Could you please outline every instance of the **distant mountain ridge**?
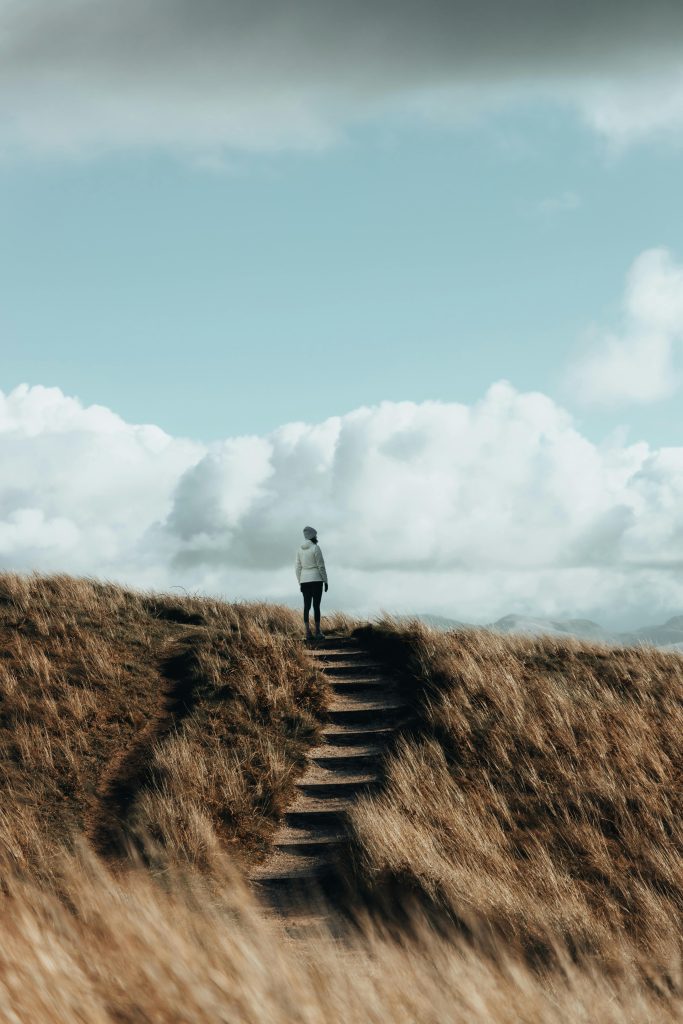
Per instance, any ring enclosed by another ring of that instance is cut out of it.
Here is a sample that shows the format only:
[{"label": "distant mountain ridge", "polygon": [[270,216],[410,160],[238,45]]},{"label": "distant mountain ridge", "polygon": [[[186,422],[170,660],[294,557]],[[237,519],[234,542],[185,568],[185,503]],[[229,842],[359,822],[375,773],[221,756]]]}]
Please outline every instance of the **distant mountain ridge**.
[{"label": "distant mountain ridge", "polygon": [[[562,620],[513,614],[509,614],[492,623],[480,624],[480,628],[484,628],[505,634],[573,636],[582,639],[611,644],[628,645],[643,643],[666,649],[683,651],[683,615],[674,616],[662,624],[642,627],[632,631],[618,632],[607,630],[598,623],[588,619],[572,619]],[[436,629],[476,628],[477,624],[468,623],[442,616],[427,614],[416,614],[419,620]],[[399,616],[406,619],[411,616]]]}]

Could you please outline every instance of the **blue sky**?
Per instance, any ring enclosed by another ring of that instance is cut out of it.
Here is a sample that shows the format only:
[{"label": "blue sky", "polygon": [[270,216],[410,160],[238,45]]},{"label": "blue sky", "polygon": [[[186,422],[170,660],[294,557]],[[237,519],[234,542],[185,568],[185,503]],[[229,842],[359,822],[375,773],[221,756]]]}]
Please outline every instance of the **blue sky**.
[{"label": "blue sky", "polygon": [[683,610],[683,455],[681,405],[683,330],[683,6],[660,0],[549,5],[545,0],[419,0],[315,0],[116,0],[0,0],[0,566],[19,571],[62,571],[117,579],[140,586],[298,602],[292,565],[303,523],[317,525],[331,571],[327,606],[361,614],[420,611],[483,623],[508,614],[595,618],[617,629],[663,619]]},{"label": "blue sky", "polygon": [[542,103],[487,116],[467,126],[419,126],[391,121],[348,132],[345,140],[321,153],[234,154],[223,167],[208,167],[194,159],[142,152],[79,160],[21,159],[0,167],[0,235],[2,386],[6,390],[21,382],[53,384],[89,403],[102,402],[133,422],[155,422],[172,433],[208,440],[232,434],[265,431],[291,419],[312,421],[384,399],[474,401],[495,379],[506,378],[522,389],[541,389],[574,408],[585,430],[596,440],[618,423],[655,444],[677,443],[682,425],[676,399],[625,409],[583,409],[564,382],[566,366],[590,323],[616,325],[627,268],[643,249],[664,245],[683,257],[683,218],[680,214],[681,149],[664,141],[647,142],[616,154],[571,112]]}]

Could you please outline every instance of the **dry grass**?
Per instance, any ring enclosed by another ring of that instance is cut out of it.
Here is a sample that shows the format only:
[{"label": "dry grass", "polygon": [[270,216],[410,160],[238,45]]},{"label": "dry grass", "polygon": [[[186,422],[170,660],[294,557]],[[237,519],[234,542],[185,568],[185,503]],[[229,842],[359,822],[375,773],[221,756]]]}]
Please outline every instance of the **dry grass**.
[{"label": "dry grass", "polygon": [[661,997],[626,976],[613,980],[567,963],[563,972],[541,975],[500,953],[497,962],[477,956],[470,948],[440,939],[424,924],[416,928],[413,942],[400,944],[376,934],[343,948],[322,935],[306,944],[295,944],[262,918],[228,864],[214,863],[212,876],[223,880],[219,890],[207,888],[198,876],[170,874],[163,888],[147,873],[132,871],[117,880],[99,863],[86,856],[63,866],[60,900],[26,883],[14,882],[3,900],[0,951],[0,1019],[15,1024],[417,1024],[673,1024],[681,1019],[681,999]]},{"label": "dry grass", "polygon": [[369,890],[397,893],[412,927],[401,936],[369,932],[342,948],[323,934],[310,943],[294,943],[263,918],[244,885],[239,865],[261,857],[316,735],[326,687],[302,651],[299,616],[283,608],[134,593],[94,581],[0,575],[0,1021],[15,1024],[362,1024],[672,1024],[683,1019],[680,937],[683,659],[653,651],[610,651],[578,643],[499,638],[483,633],[438,634],[421,626],[382,622],[363,637],[402,672],[415,697],[416,725],[389,756],[387,789],[358,806],[354,821],[358,879]]},{"label": "dry grass", "polygon": [[119,852],[134,834],[148,833],[166,851],[196,862],[203,858],[202,823],[209,821],[223,841],[252,858],[265,849],[277,815],[289,799],[317,730],[317,715],[325,700],[324,683],[303,654],[299,618],[286,609],[265,604],[237,604],[132,592],[117,586],[67,577],[27,577],[0,575],[0,785],[3,795],[0,828],[2,861],[14,870],[32,871],[51,860],[55,850],[86,830],[101,853]]},{"label": "dry grass", "polygon": [[417,722],[411,735],[401,741],[388,760],[388,786],[379,796],[361,801],[354,816],[355,843],[361,874],[370,887],[400,881],[485,943],[490,940],[537,962],[547,960],[559,944],[577,958],[596,957],[603,970],[623,969],[625,950],[642,971],[666,985],[680,986],[683,887],[683,657],[650,649],[607,649],[575,642],[498,636],[483,631],[433,632],[416,622],[406,627],[387,620],[364,631],[366,640],[400,668],[415,694]]}]

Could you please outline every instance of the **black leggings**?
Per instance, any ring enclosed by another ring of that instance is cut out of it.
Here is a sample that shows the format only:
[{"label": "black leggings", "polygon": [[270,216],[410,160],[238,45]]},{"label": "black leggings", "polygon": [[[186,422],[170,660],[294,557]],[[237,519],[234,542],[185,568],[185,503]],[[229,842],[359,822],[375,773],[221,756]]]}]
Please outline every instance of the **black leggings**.
[{"label": "black leggings", "polygon": [[320,610],[320,606],[323,589],[323,581],[302,582],[301,587],[304,598],[304,621],[308,626],[309,620],[309,614],[312,601],[314,612],[315,625],[319,628],[321,615]]}]

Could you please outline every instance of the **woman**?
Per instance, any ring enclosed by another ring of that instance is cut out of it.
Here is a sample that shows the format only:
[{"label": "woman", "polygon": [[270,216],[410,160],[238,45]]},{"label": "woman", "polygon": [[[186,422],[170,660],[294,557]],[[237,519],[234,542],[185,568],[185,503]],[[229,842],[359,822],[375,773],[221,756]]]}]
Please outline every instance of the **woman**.
[{"label": "woman", "polygon": [[326,593],[328,589],[328,580],[322,551],[318,545],[317,532],[313,527],[308,526],[302,531],[305,539],[297,553],[296,564],[296,574],[304,600],[304,619],[307,641],[312,638],[309,622],[309,617],[311,602],[313,603],[315,624],[316,630],[315,639],[325,639],[320,627],[320,605],[323,587]]}]

